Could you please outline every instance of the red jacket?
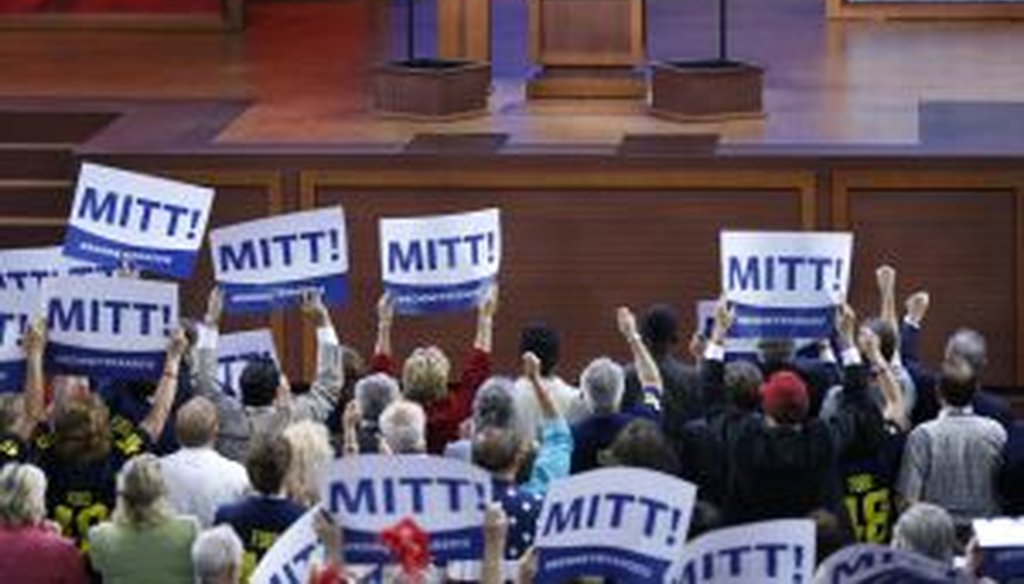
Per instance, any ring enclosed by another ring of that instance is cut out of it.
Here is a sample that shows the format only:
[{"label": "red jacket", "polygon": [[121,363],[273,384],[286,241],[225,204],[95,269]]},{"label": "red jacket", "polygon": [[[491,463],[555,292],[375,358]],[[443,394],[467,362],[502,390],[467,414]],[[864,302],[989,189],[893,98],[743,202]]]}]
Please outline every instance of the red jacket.
[{"label": "red jacket", "polygon": [[[492,366],[491,353],[474,348],[470,353],[459,380],[455,382],[449,382],[449,390],[446,397],[428,404],[423,404],[427,415],[427,438],[428,452],[434,454],[442,454],[447,443],[459,440],[459,427],[464,420],[470,417],[473,403],[477,390],[490,375]],[[371,370],[395,376],[397,367],[393,356],[385,354],[375,354],[371,361]]]}]

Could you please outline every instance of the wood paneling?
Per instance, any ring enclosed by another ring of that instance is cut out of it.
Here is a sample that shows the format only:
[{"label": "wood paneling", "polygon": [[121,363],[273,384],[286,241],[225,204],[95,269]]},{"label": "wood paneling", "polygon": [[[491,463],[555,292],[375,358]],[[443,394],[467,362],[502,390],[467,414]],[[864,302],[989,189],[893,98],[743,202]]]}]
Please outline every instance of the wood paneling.
[{"label": "wood paneling", "polygon": [[[361,173],[304,173],[302,179],[302,207],[320,207],[339,203],[345,208],[349,232],[351,301],[339,314],[343,335],[363,351],[371,350],[374,330],[374,304],[381,291],[377,223],[380,217],[446,213],[496,206],[502,208],[503,238],[502,299],[496,334],[496,354],[499,371],[515,373],[519,329],[533,320],[544,320],[564,333],[563,371],[573,376],[588,359],[610,351],[624,357],[614,323],[614,308],[625,303],[637,309],[661,300],[677,306],[685,328],[693,328],[694,301],[713,296],[718,288],[717,237],[721,228],[797,229],[814,227],[813,178],[801,173],[579,173],[568,177],[542,173],[528,174]],[[404,355],[416,345],[437,343],[458,359],[471,342],[474,319],[467,314],[399,320],[395,328],[396,354]],[[306,367],[309,372],[312,347],[308,347]]]},{"label": "wood paneling", "polygon": [[1024,266],[1022,206],[1024,191],[1020,174],[958,174],[935,172],[865,172],[857,173],[838,173],[834,180],[835,197],[834,216],[837,228],[850,227],[856,234],[853,303],[876,312],[878,304],[874,278],[874,267],[889,262],[898,268],[900,299],[916,290],[926,289],[932,294],[932,308],[925,323],[924,356],[933,363],[940,359],[945,338],[957,328],[967,326],[981,331],[988,339],[990,365],[985,377],[989,383],[1003,385],[1024,384],[1024,321],[1021,317]]}]

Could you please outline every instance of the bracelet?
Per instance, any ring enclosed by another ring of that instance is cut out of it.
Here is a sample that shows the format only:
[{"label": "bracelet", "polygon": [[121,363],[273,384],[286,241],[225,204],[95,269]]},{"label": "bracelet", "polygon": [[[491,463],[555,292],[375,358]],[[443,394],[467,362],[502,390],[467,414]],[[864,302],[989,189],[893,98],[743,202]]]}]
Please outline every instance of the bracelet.
[{"label": "bracelet", "polygon": [[178,372],[174,372],[168,371],[165,370],[162,375],[162,377],[176,378],[180,375],[179,374]]}]

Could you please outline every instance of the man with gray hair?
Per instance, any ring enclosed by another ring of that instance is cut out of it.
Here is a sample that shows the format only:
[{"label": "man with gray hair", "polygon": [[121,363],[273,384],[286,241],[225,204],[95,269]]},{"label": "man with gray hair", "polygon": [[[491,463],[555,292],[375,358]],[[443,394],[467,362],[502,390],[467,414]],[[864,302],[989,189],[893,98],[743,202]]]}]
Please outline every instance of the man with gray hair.
[{"label": "man with gray hair", "polygon": [[396,379],[384,373],[376,373],[363,378],[356,383],[354,391],[355,399],[359,409],[360,417],[357,434],[360,453],[377,453],[381,434],[380,419],[385,409],[400,397],[400,389]]},{"label": "man with gray hair", "polygon": [[[915,426],[936,418],[941,408],[937,387],[939,375],[936,371],[922,362],[920,355],[920,340],[923,322],[930,304],[930,296],[924,291],[911,295],[906,301],[906,312],[900,327],[900,352],[904,365],[917,387],[918,398],[912,413],[911,421]],[[998,421],[1008,432],[1014,427],[1014,414],[1012,408],[1006,400],[983,387],[982,380],[988,361],[987,343],[983,335],[974,329],[960,328],[949,337],[945,347],[944,360],[959,360],[965,362],[974,371],[976,387],[970,404],[975,414]]]},{"label": "man with gray hair", "polygon": [[928,503],[919,502],[909,507],[899,518],[894,527],[891,547],[911,551],[946,564],[951,565],[959,547],[956,536],[954,522],[949,513],[940,506]]},{"label": "man with gray hair", "polygon": [[243,544],[232,528],[226,525],[220,525],[199,534],[192,546],[191,553],[197,584],[236,584],[241,581],[243,552]]},{"label": "man with gray hair", "polygon": [[641,397],[637,404],[624,411],[620,411],[620,404],[625,386],[625,375],[622,367],[607,357],[596,358],[585,369],[581,375],[580,385],[587,405],[592,414],[573,425],[572,430],[574,444],[571,468],[573,474],[597,468],[599,452],[609,447],[620,431],[635,418],[645,418],[660,424],[661,418],[660,404],[662,389],[661,376],[656,364],[638,332],[635,318],[628,308],[619,308],[617,315],[619,330],[629,345],[642,389]]},{"label": "man with gray hair", "polygon": [[381,438],[391,452],[395,454],[421,454],[426,452],[426,413],[418,403],[406,400],[401,400],[391,403],[380,416],[380,428]]}]

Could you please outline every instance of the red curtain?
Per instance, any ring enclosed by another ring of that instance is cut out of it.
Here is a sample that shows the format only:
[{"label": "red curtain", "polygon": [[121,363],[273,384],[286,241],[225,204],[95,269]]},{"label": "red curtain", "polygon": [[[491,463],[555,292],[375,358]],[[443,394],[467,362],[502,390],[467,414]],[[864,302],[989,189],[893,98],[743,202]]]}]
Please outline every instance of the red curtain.
[{"label": "red curtain", "polygon": [[220,12],[220,0],[0,0],[0,13],[110,13],[179,13]]}]

